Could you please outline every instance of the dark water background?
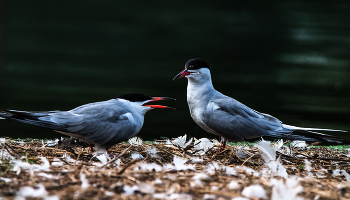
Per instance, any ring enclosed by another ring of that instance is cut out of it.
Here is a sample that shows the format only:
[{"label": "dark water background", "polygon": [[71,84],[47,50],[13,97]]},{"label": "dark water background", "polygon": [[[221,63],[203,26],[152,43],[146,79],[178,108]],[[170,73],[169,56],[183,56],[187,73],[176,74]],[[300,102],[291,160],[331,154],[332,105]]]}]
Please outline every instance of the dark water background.
[{"label": "dark water background", "polygon": [[[268,113],[291,125],[350,130],[350,1],[216,1],[171,1],[59,0],[46,1],[42,0],[6,0],[2,2],[1,19],[1,69],[0,108],[43,111],[48,110],[68,110],[83,104],[111,99],[125,93],[139,92],[154,96],[165,96],[174,97],[178,101],[163,101],[162,104],[176,107],[177,111],[167,110],[154,110],[146,114],[144,126],[138,136],[148,140],[158,139],[162,136],[173,137],[185,134],[196,137],[214,137],[201,129],[193,122],[189,114],[186,99],[187,80],[181,79],[173,82],[172,78],[184,68],[184,64],[190,59],[199,57],[207,61],[211,67],[214,87],[223,93],[232,97],[261,112]],[[14,138],[55,138],[61,135],[49,130],[5,120],[0,120],[1,137],[8,136]],[[335,135],[350,138],[350,132]]]}]

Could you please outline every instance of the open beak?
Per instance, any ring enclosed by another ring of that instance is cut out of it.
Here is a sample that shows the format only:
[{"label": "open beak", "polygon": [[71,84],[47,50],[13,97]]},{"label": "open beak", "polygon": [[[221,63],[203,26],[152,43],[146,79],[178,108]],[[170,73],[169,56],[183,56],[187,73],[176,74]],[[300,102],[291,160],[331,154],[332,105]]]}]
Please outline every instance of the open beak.
[{"label": "open beak", "polygon": [[179,73],[179,74],[174,77],[173,81],[177,79],[179,79],[183,77],[191,74],[192,73],[185,70],[183,70],[183,71]]},{"label": "open beak", "polygon": [[[155,101],[166,100],[176,100],[176,99],[168,97],[153,97],[152,100],[148,101],[147,103]],[[172,109],[176,110],[176,109],[171,107],[160,105],[147,105],[143,104],[143,106],[147,106],[153,108],[161,108]]]}]

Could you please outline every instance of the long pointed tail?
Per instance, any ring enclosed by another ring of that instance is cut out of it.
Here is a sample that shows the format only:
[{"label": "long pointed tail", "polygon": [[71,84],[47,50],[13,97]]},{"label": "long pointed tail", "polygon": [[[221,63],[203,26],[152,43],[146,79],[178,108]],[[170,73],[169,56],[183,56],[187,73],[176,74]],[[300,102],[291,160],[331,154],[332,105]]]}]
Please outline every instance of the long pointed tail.
[{"label": "long pointed tail", "polygon": [[25,111],[9,110],[1,109],[0,112],[0,119],[8,119],[19,122],[29,124],[46,128],[56,130],[65,131],[67,130],[63,127],[55,123],[48,121],[42,120],[39,118],[48,116],[51,113],[57,112],[58,111],[40,112],[29,112]]},{"label": "long pointed tail", "polygon": [[299,130],[314,131],[328,131],[343,132],[348,132],[343,130],[329,129],[313,128],[307,128],[294,126],[283,124],[283,127],[286,128],[295,130]]},{"label": "long pointed tail", "polygon": [[339,137],[321,133],[314,131],[331,131],[342,132],[346,132],[348,131],[340,130],[329,129],[311,128],[307,128],[299,127],[288,125],[283,124],[284,128],[291,131],[290,134],[287,135],[286,139],[295,140],[299,140],[315,142],[329,142],[342,143],[342,141],[346,141],[347,139]]}]

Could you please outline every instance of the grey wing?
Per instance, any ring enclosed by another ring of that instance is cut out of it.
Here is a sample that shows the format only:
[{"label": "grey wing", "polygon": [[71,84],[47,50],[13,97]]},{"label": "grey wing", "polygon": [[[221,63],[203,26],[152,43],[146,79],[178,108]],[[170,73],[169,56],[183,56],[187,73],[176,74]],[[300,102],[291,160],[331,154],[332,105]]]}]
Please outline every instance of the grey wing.
[{"label": "grey wing", "polygon": [[262,113],[260,113],[229,97],[221,98],[209,102],[206,112],[204,114],[203,119],[205,119],[204,123],[210,128],[217,132],[221,136],[229,140],[239,140],[253,138],[263,136],[271,136],[271,134],[282,131],[284,131],[281,122],[277,119],[269,115]]},{"label": "grey wing", "polygon": [[59,112],[51,114],[44,120],[48,120],[67,128],[66,129],[65,134],[75,136],[92,142],[100,145],[101,146],[109,147],[115,144],[126,140],[139,132],[135,123],[129,123],[133,120],[133,116],[128,111],[124,109],[114,100],[109,100],[109,101],[87,104],[66,112]]}]

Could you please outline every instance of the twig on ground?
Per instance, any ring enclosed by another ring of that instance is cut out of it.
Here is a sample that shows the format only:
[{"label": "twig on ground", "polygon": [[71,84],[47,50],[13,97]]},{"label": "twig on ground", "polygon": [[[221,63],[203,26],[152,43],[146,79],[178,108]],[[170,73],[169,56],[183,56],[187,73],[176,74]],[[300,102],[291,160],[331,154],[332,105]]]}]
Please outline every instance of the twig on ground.
[{"label": "twig on ground", "polygon": [[131,144],[129,147],[124,150],[124,151],[114,158],[106,163],[106,164],[103,165],[103,167],[108,165],[109,164],[114,162],[115,161],[127,152],[132,146]]},{"label": "twig on ground", "polygon": [[137,159],[130,162],[126,164],[123,168],[124,169],[122,169],[118,172],[116,173],[119,175],[123,173],[126,169],[136,163],[146,159],[147,157],[144,159]]}]

